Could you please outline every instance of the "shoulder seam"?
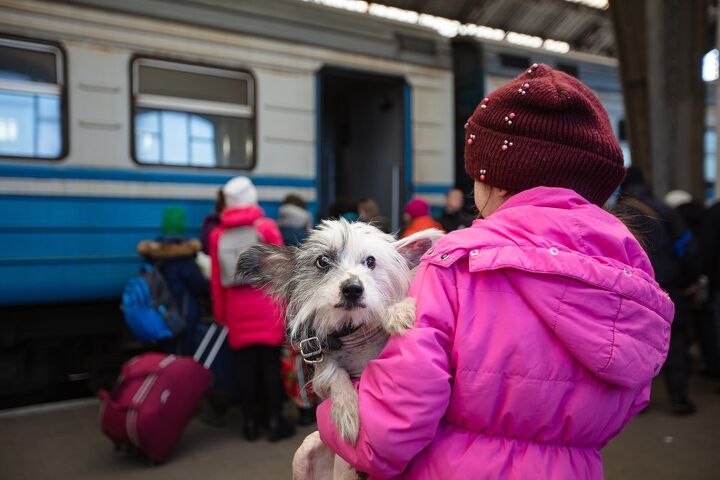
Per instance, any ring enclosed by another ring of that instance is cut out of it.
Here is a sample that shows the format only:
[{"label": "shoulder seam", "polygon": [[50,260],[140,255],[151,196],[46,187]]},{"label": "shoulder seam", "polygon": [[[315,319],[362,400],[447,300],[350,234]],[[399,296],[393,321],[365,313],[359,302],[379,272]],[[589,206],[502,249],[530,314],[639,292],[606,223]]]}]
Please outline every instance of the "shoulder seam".
[{"label": "shoulder seam", "polygon": [[605,365],[596,372],[600,373],[605,371],[609,366],[613,357],[616,339],[617,328],[616,327],[618,317],[622,308],[623,301],[623,297],[619,295],[619,303],[617,311],[613,319],[612,330],[612,336],[609,356],[607,361]]}]

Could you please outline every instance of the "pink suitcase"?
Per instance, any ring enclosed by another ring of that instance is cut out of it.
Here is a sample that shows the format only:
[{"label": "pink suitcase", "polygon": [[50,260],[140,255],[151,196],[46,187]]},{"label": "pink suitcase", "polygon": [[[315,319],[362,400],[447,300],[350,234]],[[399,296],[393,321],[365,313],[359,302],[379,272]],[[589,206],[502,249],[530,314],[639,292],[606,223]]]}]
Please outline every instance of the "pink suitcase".
[{"label": "pink suitcase", "polygon": [[124,364],[119,378],[112,392],[100,391],[98,395],[102,401],[100,417],[103,432],[115,443],[116,447],[140,451],[157,463],[167,459],[174,449],[197,406],[211,384],[212,375],[209,369],[227,334],[226,327],[221,328],[204,364],[198,362],[218,329],[217,325],[211,325],[193,358],[157,353],[146,353],[133,358]]}]

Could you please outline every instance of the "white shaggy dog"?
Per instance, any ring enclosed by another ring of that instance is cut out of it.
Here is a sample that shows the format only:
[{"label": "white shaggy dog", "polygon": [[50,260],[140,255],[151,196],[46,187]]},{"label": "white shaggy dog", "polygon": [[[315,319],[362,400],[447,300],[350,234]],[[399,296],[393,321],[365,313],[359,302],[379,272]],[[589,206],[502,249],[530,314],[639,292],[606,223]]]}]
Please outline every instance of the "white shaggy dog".
[{"label": "white shaggy dog", "polygon": [[406,297],[413,271],[422,256],[443,233],[436,230],[427,230],[398,241],[371,225],[360,222],[350,223],[342,219],[338,221],[325,221],[313,231],[301,247],[284,247],[261,245],[251,247],[240,255],[237,274],[240,281],[263,287],[286,306],[287,327],[291,342],[299,348],[305,360],[316,365],[312,388],[323,398],[331,397],[333,419],[343,437],[352,442],[356,441],[359,427],[358,398],[350,378],[357,378],[367,362],[378,355],[384,346],[389,335],[400,334],[415,322],[415,301]]}]

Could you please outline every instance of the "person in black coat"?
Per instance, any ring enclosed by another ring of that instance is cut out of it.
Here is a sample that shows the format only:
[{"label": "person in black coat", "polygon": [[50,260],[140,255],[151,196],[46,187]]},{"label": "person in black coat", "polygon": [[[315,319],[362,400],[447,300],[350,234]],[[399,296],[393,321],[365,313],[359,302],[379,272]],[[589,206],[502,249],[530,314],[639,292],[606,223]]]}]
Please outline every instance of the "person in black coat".
[{"label": "person in black coat", "polygon": [[695,282],[699,275],[692,266],[697,264],[688,255],[688,244],[691,236],[681,217],[676,211],[654,197],[650,188],[645,182],[642,172],[637,167],[629,167],[615,209],[639,238],[646,250],[654,270],[656,281],[670,296],[675,305],[675,315],[671,329],[670,347],[664,369],[665,380],[670,399],[672,411],[679,415],[693,414],[696,410],[695,405],[688,399],[689,351],[686,334],[687,324],[687,305],[683,292],[688,287]]},{"label": "person in black coat", "polygon": [[385,233],[391,233],[392,228],[390,219],[381,215],[377,203],[371,198],[364,198],[359,200],[357,204],[358,220],[364,222],[372,224]]},{"label": "person in black coat", "polygon": [[[720,206],[720,202],[716,202],[706,210],[701,226],[700,244],[701,258],[701,263],[703,267],[703,273],[709,278],[709,300],[713,307],[713,324],[715,331],[715,335],[713,339],[716,352],[716,359],[720,364],[720,247]],[[720,365],[716,365],[714,373],[711,368],[709,373],[720,378]]]},{"label": "person in black coat", "polygon": [[139,254],[159,269],[174,299],[178,310],[186,322],[186,328],[169,346],[175,354],[192,355],[196,346],[200,320],[207,311],[203,304],[204,300],[209,299],[210,292],[209,281],[203,275],[196,261],[196,255],[201,249],[200,240],[183,238],[186,229],[185,212],[181,207],[171,207],[163,210],[162,227],[162,236],[150,241],[141,241],[137,248]]},{"label": "person in black coat", "polygon": [[284,244],[290,246],[298,246],[303,243],[309,234],[312,224],[312,216],[308,211],[305,203],[303,199],[297,195],[293,194],[289,194],[285,198],[278,212],[278,219],[277,224],[283,239]]},{"label": "person in black coat", "polygon": [[176,353],[183,355],[192,355],[197,344],[198,334],[198,327],[201,319],[207,312],[201,300],[209,297],[210,291],[209,282],[203,275],[195,260],[195,256],[201,248],[200,242],[195,239],[185,239],[177,237],[161,237],[153,241],[141,241],[138,246],[138,252],[150,262],[158,267],[175,301],[177,307],[186,322],[186,328],[175,341]]},{"label": "person in black coat", "polygon": [[201,227],[201,231],[200,240],[202,244],[202,252],[209,256],[209,237],[212,230],[220,224],[220,216],[225,208],[225,198],[221,187],[217,192],[214,211],[206,216]]},{"label": "person in black coat", "polygon": [[461,190],[457,188],[453,188],[446,193],[445,206],[442,214],[437,220],[442,226],[444,231],[448,232],[469,227],[473,221],[473,217],[466,212],[464,208],[464,202],[465,196]]}]

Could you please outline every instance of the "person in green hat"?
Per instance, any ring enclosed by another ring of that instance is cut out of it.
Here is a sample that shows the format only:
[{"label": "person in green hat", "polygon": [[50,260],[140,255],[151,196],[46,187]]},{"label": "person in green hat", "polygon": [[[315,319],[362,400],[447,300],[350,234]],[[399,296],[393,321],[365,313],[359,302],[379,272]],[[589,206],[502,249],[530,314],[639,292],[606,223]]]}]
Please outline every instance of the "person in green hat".
[{"label": "person in green hat", "polygon": [[195,349],[200,319],[206,315],[206,310],[200,299],[210,295],[209,282],[203,275],[195,260],[196,255],[201,248],[200,240],[184,237],[186,230],[186,216],[183,207],[168,207],[163,210],[161,227],[162,235],[154,240],[142,240],[137,247],[137,251],[147,262],[157,266],[164,278],[175,300],[178,309],[186,322],[186,329],[166,346],[166,350],[183,355],[191,355]]}]

